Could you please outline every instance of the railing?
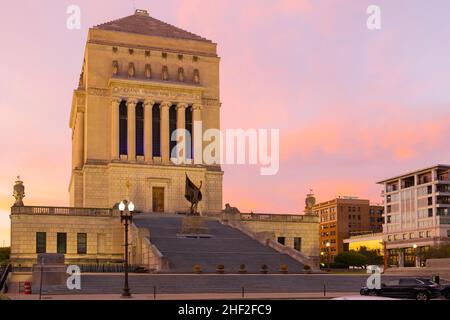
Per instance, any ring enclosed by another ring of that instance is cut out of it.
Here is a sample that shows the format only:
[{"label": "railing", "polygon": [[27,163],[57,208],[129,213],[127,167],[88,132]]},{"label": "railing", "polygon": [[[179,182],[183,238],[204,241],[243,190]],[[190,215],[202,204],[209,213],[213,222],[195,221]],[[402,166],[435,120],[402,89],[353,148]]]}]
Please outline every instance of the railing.
[{"label": "railing", "polygon": [[[0,268],[0,291],[1,293],[4,288],[5,284],[12,267],[10,263],[3,268]],[[5,292],[7,291],[6,289]]]},{"label": "railing", "polygon": [[11,209],[11,214],[25,214],[48,215],[60,215],[83,216],[112,216],[112,209],[96,208],[86,208],[64,207],[54,207],[32,206],[13,206]]},{"label": "railing", "polygon": [[319,218],[315,216],[301,215],[290,215],[268,214],[256,214],[242,213],[244,214],[240,214],[240,220],[245,221],[251,220],[252,221],[259,221],[282,222],[295,222],[314,221],[318,219]]}]

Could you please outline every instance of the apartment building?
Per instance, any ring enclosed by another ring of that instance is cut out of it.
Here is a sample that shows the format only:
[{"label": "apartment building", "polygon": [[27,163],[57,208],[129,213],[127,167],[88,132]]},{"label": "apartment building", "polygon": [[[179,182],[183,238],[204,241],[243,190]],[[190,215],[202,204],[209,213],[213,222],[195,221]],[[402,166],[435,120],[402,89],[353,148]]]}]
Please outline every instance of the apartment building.
[{"label": "apartment building", "polygon": [[339,197],[334,199],[316,204],[313,208],[315,214],[320,217],[319,236],[319,243],[320,253],[323,259],[328,259],[328,253],[332,261],[337,254],[348,250],[348,244],[344,244],[343,240],[355,235],[378,233],[382,230],[383,218],[383,206],[377,205],[371,205],[369,200],[360,199],[355,197]]},{"label": "apartment building", "polygon": [[450,165],[436,165],[383,180],[378,183],[383,185],[382,195],[384,199],[385,220],[384,225],[384,238],[386,242],[390,266],[420,266],[423,262],[423,255],[430,247],[450,243]]}]

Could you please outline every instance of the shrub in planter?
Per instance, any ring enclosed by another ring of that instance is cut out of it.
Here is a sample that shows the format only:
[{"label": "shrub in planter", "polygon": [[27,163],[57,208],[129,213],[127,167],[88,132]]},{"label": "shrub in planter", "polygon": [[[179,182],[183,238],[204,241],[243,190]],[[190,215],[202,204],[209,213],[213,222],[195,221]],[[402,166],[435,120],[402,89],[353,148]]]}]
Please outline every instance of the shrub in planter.
[{"label": "shrub in planter", "polygon": [[303,272],[310,273],[311,273],[311,267],[308,265],[304,265],[303,270],[305,271]]},{"label": "shrub in planter", "polygon": [[246,270],[246,266],[245,264],[241,264],[239,268],[239,272],[240,274],[244,274],[248,272]]},{"label": "shrub in planter", "polygon": [[195,264],[193,267],[193,272],[197,274],[201,274],[202,272],[202,268],[200,264]]},{"label": "shrub in planter", "polygon": [[260,269],[260,273],[267,274],[268,272],[268,266],[265,264],[263,264]]},{"label": "shrub in planter", "polygon": [[220,264],[216,266],[216,272],[220,274],[223,274],[225,272],[225,268],[223,264]]},{"label": "shrub in planter", "polygon": [[281,264],[279,268],[279,272],[283,274],[287,274],[288,272],[288,266],[285,264]]}]

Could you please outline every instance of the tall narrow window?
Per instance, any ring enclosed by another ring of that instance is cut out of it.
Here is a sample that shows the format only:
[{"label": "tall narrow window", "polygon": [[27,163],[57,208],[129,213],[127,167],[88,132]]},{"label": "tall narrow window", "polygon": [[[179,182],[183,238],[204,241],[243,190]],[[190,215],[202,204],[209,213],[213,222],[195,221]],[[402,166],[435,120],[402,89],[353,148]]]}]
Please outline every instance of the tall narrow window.
[{"label": "tall narrow window", "polygon": [[193,146],[192,139],[193,126],[192,119],[192,108],[190,105],[185,111],[185,128],[188,133],[189,131],[189,134],[186,138],[186,159],[192,159],[192,150]]},{"label": "tall narrow window", "polygon": [[46,233],[44,232],[37,232],[36,235],[36,253],[46,253]]},{"label": "tall narrow window", "polygon": [[299,237],[295,237],[294,240],[294,249],[298,251],[301,251],[301,245],[302,239]]},{"label": "tall narrow window", "polygon": [[57,233],[57,253],[64,254],[66,253],[67,245],[67,234],[65,233]]},{"label": "tall narrow window", "polygon": [[144,156],[144,111],[143,104],[142,102],[138,102],[136,106],[136,142],[135,140],[136,146],[136,155],[139,156]]},{"label": "tall narrow window", "polygon": [[85,233],[78,233],[77,236],[77,253],[80,254],[86,254],[87,252],[87,234]]},{"label": "tall narrow window", "polygon": [[172,136],[173,132],[177,129],[177,113],[176,108],[175,106],[171,106],[169,110],[169,142],[170,150],[169,148],[170,154],[171,159],[173,157],[172,154],[172,153],[176,146],[177,142],[176,140],[174,141],[172,141]]},{"label": "tall narrow window", "polygon": [[126,155],[128,154],[127,145],[127,137],[128,123],[127,108],[126,101],[122,101],[120,104],[119,109],[119,147],[120,155]]},{"label": "tall narrow window", "polygon": [[160,104],[154,104],[152,111],[152,123],[153,151],[153,157],[161,157],[160,133]]}]

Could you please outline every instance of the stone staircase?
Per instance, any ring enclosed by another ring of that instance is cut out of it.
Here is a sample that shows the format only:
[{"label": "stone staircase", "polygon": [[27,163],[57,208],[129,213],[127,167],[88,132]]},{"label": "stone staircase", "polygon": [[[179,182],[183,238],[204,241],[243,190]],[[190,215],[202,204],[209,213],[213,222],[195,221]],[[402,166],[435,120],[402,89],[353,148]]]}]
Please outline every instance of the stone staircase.
[{"label": "stone staircase", "polygon": [[220,223],[217,218],[206,218],[206,224],[209,230],[210,238],[187,238],[179,236],[183,215],[142,214],[134,217],[134,224],[139,228],[147,228],[149,232],[149,240],[169,262],[169,269],[165,272],[176,273],[192,273],[193,266],[197,264],[201,265],[203,273],[215,273],[217,265],[221,264],[225,265],[225,273],[237,273],[241,264],[245,264],[247,273],[259,273],[262,265],[268,265],[268,273],[279,273],[280,265],[284,264],[288,266],[289,273],[303,273],[303,264],[288,255],[278,252],[272,248],[263,244],[237,229]]}]

